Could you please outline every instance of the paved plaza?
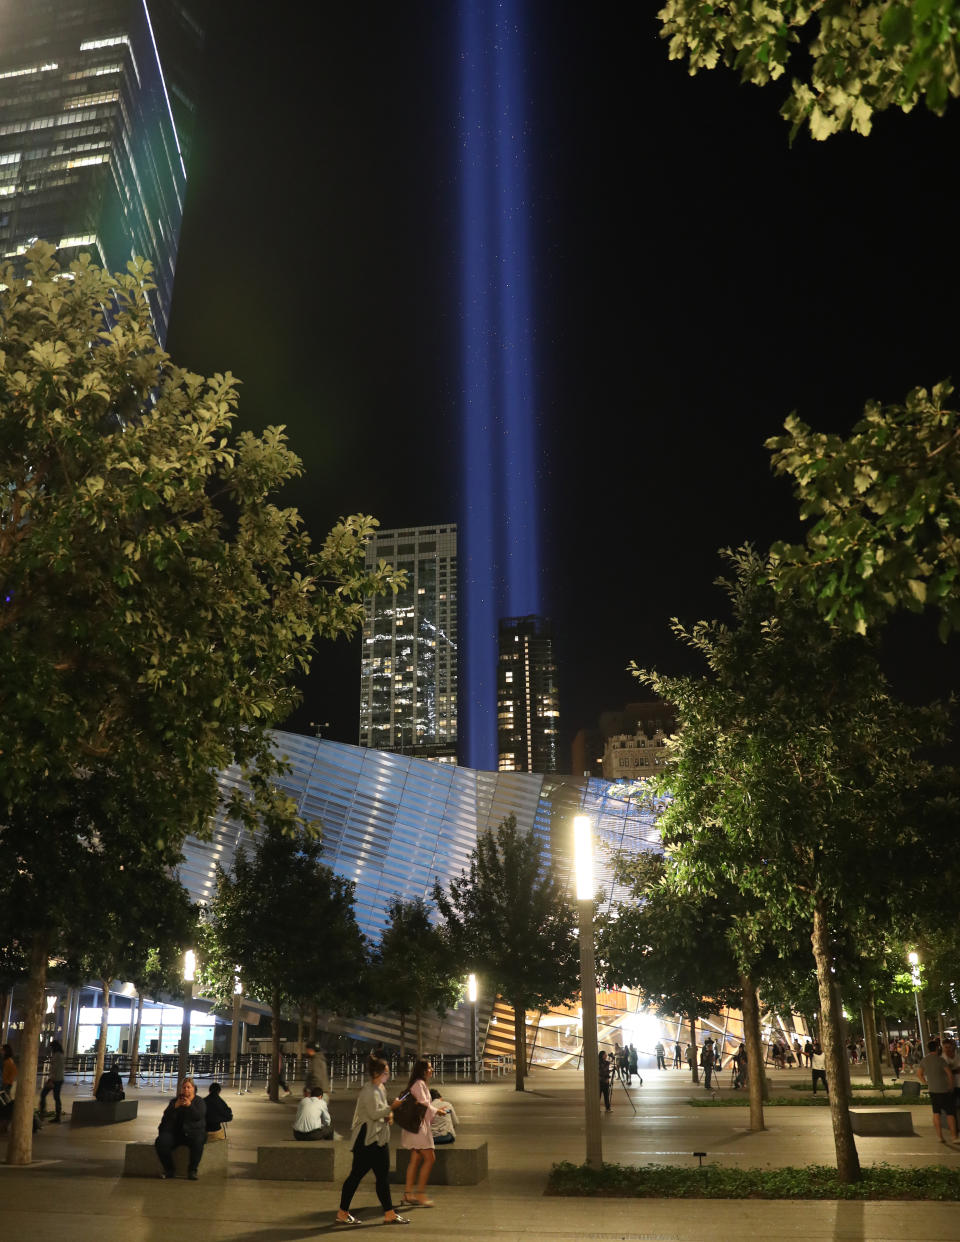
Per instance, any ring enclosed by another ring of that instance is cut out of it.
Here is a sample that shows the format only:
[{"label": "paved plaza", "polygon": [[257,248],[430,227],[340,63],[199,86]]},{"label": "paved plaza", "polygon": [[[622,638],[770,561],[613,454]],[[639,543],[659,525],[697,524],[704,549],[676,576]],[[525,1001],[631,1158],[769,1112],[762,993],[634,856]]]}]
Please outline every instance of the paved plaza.
[{"label": "paved plaza", "polygon": [[[567,1239],[651,1242],[742,1242],[748,1237],[876,1242],[954,1242],[960,1235],[960,1204],[600,1199],[551,1198],[543,1195],[549,1165],[564,1158],[580,1162],[584,1154],[582,1091],[579,1076],[570,1071],[536,1070],[521,1096],[507,1079],[485,1084],[439,1084],[458,1112],[462,1141],[485,1140],[489,1146],[489,1179],[473,1187],[435,1187],[436,1208],[405,1211],[413,1222],[400,1236],[461,1242],[549,1242]],[[260,1089],[241,1096],[226,1086],[223,1092],[236,1117],[230,1128],[230,1177],[195,1181],[121,1178],[124,1143],[155,1138],[159,1115],[170,1096],[148,1088],[127,1093],[141,1101],[139,1119],[118,1126],[82,1128],[48,1125],[35,1137],[33,1166],[23,1170],[0,1165],[0,1236],[4,1242],[36,1242],[43,1237],[82,1242],[298,1242],[384,1229],[371,1176],[360,1187],[351,1210],[363,1220],[360,1227],[335,1226],[340,1183],[269,1182],[255,1179],[256,1145],[289,1138],[296,1093],[274,1106]],[[707,1164],[753,1166],[834,1162],[828,1109],[769,1108],[766,1133],[749,1134],[746,1109],[694,1109],[687,1102],[704,1091],[691,1085],[686,1071],[644,1071],[644,1085],[631,1091],[636,1116],[625,1091],[618,1085],[611,1114],[602,1114],[606,1161],[694,1165],[693,1150],[707,1151]],[[960,1152],[935,1142],[928,1105],[912,1108],[915,1133],[912,1137],[857,1139],[862,1162],[909,1166],[936,1163],[960,1164]],[[333,1119],[341,1135],[348,1130],[356,1090],[334,1090]],[[806,1076],[794,1070],[771,1073],[774,1095]],[[336,1146],[338,1179],[350,1167],[347,1142]],[[65,1118],[74,1094],[65,1090]]]}]

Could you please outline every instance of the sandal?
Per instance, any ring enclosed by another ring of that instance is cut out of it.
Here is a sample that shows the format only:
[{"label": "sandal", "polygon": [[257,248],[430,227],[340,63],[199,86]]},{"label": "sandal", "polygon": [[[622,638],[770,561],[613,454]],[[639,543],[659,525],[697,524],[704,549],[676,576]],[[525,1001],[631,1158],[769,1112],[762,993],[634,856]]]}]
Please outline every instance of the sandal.
[{"label": "sandal", "polygon": [[359,1219],[349,1213],[348,1213],[345,1220],[335,1216],[335,1224],[340,1225],[358,1225],[361,1223]]},{"label": "sandal", "polygon": [[398,1214],[396,1216],[390,1219],[384,1219],[384,1225],[405,1225],[410,1224],[409,1219]]}]

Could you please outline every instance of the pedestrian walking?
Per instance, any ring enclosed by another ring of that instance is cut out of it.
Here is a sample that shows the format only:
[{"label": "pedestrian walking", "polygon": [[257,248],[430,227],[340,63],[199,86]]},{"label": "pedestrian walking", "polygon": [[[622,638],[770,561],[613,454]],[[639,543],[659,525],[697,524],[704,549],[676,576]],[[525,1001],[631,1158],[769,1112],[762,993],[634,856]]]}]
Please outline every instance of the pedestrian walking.
[{"label": "pedestrian walking", "polygon": [[655,1050],[658,1070],[667,1068],[665,1058],[665,1048],[662,1042],[658,1040],[655,1046]]},{"label": "pedestrian walking", "polygon": [[714,1047],[712,1038],[708,1037],[704,1044],[701,1056],[701,1061],[704,1071],[704,1089],[710,1090],[715,1057],[714,1052]]},{"label": "pedestrian walking", "polygon": [[933,1121],[935,1132],[939,1141],[945,1143],[942,1131],[941,1112],[946,1114],[952,1143],[957,1143],[958,1133],[954,1095],[954,1084],[952,1069],[940,1053],[938,1040],[932,1038],[928,1043],[928,1051],[917,1066],[917,1077],[928,1086],[933,1114]]},{"label": "pedestrian walking", "polygon": [[39,1110],[41,1115],[44,1116],[47,1096],[52,1090],[54,1101],[54,1123],[60,1123],[62,1107],[61,1092],[65,1076],[65,1058],[62,1044],[54,1038],[50,1047],[50,1073],[41,1091]]},{"label": "pedestrian walking", "polygon": [[401,1100],[395,1099],[392,1104],[387,1102],[385,1084],[389,1077],[389,1068],[384,1060],[370,1057],[367,1066],[368,1077],[359,1093],[351,1125],[352,1167],[343,1185],[336,1223],[353,1225],[361,1222],[349,1212],[352,1199],[363,1177],[370,1171],[374,1173],[378,1198],[384,1211],[384,1224],[410,1224],[409,1219],[399,1215],[393,1207],[390,1188],[390,1128],[393,1108],[398,1107]]},{"label": "pedestrian walking", "polygon": [[631,1043],[628,1050],[629,1059],[628,1064],[628,1084],[632,1083],[632,1077],[638,1074],[638,1055],[636,1047]]},{"label": "pedestrian walking", "polygon": [[605,1111],[611,1111],[611,1073],[612,1069],[608,1054],[603,1050],[599,1055],[599,1091],[605,1106]]},{"label": "pedestrian walking", "polygon": [[680,1042],[676,1040],[674,1047],[674,1068],[682,1068],[682,1050]]},{"label": "pedestrian walking", "polygon": [[822,1080],[825,1092],[828,1092],[827,1080],[825,1068],[825,1057],[820,1042],[816,1041],[813,1045],[811,1060],[812,1090],[813,1094],[817,1094],[818,1082]]},{"label": "pedestrian walking", "polygon": [[401,1202],[402,1206],[433,1207],[434,1203],[426,1194],[426,1186],[436,1158],[432,1130],[433,1119],[441,1109],[434,1104],[429,1093],[429,1082],[433,1075],[432,1065],[425,1059],[420,1059],[415,1062],[406,1091],[427,1108],[416,1134],[404,1129],[401,1136],[402,1146],[410,1151],[406,1175],[404,1192]]}]

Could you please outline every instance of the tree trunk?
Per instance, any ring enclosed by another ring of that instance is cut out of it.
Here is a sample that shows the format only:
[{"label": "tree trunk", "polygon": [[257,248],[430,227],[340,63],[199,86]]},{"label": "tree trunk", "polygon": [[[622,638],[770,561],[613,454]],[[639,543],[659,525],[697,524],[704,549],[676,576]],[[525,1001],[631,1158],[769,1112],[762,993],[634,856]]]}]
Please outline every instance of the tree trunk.
[{"label": "tree trunk", "polygon": [[272,996],[271,1013],[271,1028],[272,1068],[268,1083],[268,1089],[269,1097],[272,1102],[279,1102],[279,1081],[280,1035],[280,1008],[281,1002],[279,990],[275,989]]},{"label": "tree trunk", "polygon": [[880,1059],[877,1037],[874,995],[872,990],[867,992],[861,1011],[864,1033],[864,1039],[867,1055],[868,1068],[872,1085],[881,1090],[883,1086],[883,1074]]},{"label": "tree trunk", "polygon": [[746,974],[740,974],[740,985],[742,996],[742,1010],[748,1071],[748,1087],[750,1102],[750,1130],[759,1131],[766,1129],[763,1109],[765,1072],[763,1065],[763,1050],[760,1024],[759,1005],[756,989],[750,976]]},{"label": "tree trunk", "polygon": [[525,1006],[514,1004],[515,1066],[515,1090],[519,1092],[524,1091],[524,1083],[526,1064],[526,1010]]},{"label": "tree trunk", "polygon": [[401,1062],[405,1060],[406,1052],[406,1012],[400,1012],[400,1047],[399,1054]]},{"label": "tree trunk", "polygon": [[44,934],[35,939],[30,952],[30,971],[26,987],[17,1092],[15,1099],[7,1150],[6,1162],[11,1165],[29,1165],[32,1159],[33,1116],[39,1045],[45,1007],[44,999],[48,962],[49,937]]},{"label": "tree trunk", "polygon": [[415,1021],[416,1049],[417,1059],[421,1059],[423,1055],[422,1044],[422,1011],[418,1004],[415,1008]]},{"label": "tree trunk", "polygon": [[317,1040],[318,1020],[318,1005],[314,1001],[311,1006],[309,1030],[309,1041],[315,1044]]},{"label": "tree trunk", "polygon": [[698,1057],[697,1036],[697,1022],[696,1015],[692,1013],[689,1016],[690,1043],[691,1051],[691,1066],[692,1082],[699,1085]]},{"label": "tree trunk", "polygon": [[109,983],[107,979],[101,978],[102,995],[101,1020],[96,1053],[95,1068],[91,1089],[94,1094],[97,1085],[104,1070],[109,1016]]},{"label": "tree trunk", "polygon": [[138,991],[138,1000],[133,1039],[132,1041],[130,1067],[128,1081],[129,1087],[137,1087],[137,1083],[139,1060],[139,1047],[144,999],[143,993]]},{"label": "tree trunk", "polygon": [[828,922],[825,903],[821,896],[815,902],[811,941],[816,964],[820,1002],[821,1043],[824,1051],[831,1117],[836,1153],[838,1176],[842,1183],[853,1183],[861,1178],[860,1164],[850,1119],[850,1093],[844,1065],[845,1053],[842,1034],[841,1015],[838,1011],[832,972]]}]

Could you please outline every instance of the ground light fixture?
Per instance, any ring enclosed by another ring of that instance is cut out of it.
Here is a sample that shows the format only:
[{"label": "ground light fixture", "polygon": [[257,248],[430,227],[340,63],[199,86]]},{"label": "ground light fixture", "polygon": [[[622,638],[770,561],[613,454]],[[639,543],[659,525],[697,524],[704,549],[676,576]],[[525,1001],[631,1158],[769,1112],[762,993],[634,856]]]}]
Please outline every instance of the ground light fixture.
[{"label": "ground light fixture", "polygon": [[593,831],[589,816],[579,815],[574,818],[574,853],[576,892],[579,920],[581,1004],[581,1028],[583,1056],[586,1157],[587,1165],[599,1168],[602,1164],[602,1142],[600,1124],[599,1069],[596,1000],[596,976],[593,920],[595,888],[593,870]]}]

